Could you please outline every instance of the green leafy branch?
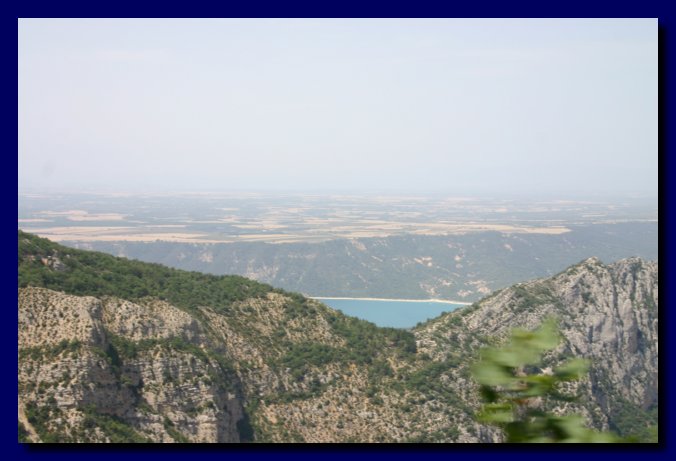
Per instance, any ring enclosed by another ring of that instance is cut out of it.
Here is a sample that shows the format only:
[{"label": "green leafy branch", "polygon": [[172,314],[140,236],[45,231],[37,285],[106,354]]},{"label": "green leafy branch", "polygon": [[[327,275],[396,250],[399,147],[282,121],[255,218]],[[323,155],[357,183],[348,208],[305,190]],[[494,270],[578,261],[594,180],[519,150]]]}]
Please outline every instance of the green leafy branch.
[{"label": "green leafy branch", "polygon": [[503,429],[507,442],[618,442],[617,437],[611,434],[594,431],[584,426],[584,418],[578,415],[559,416],[550,414],[543,410],[545,401],[573,401],[574,397],[561,393],[561,383],[579,380],[587,373],[588,365],[586,360],[574,358],[551,370],[541,369],[543,353],[553,349],[560,343],[561,338],[554,319],[549,319],[533,332],[515,328],[508,343],[500,348],[486,348],[482,350],[481,359],[473,368],[473,376],[480,385],[480,390],[484,403],[478,415],[479,422],[495,425]]}]

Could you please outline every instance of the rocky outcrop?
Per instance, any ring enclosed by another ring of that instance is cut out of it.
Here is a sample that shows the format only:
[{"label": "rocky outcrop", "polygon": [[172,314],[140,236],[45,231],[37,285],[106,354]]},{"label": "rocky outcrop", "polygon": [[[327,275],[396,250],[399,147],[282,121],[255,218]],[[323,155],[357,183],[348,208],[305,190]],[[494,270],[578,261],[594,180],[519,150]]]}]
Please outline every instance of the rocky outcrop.
[{"label": "rocky outcrop", "polygon": [[[551,278],[522,283],[500,291],[464,310],[448,314],[425,325],[416,332],[419,351],[426,352],[437,360],[445,359],[459,343],[473,350],[483,343],[477,336],[504,337],[515,327],[533,329],[549,317],[557,318],[562,337],[562,345],[548,358],[552,363],[566,356],[584,357],[590,360],[589,379],[581,383],[582,405],[576,408],[591,419],[598,429],[612,429],[621,433],[632,432],[632,418],[637,425],[656,420],[658,390],[658,264],[635,258],[625,259],[610,265],[604,265],[596,258],[590,258]],[[654,413],[653,418],[645,415],[650,412]]]},{"label": "rocky outcrop", "polygon": [[[236,423],[244,418],[242,400],[235,393],[238,386],[235,375],[226,373],[214,359],[199,348],[209,344],[201,325],[184,312],[163,302],[134,303],[113,298],[79,297],[40,288],[27,288],[19,290],[19,374],[21,407],[34,409],[33,419],[37,408],[47,409],[37,422],[43,433],[59,433],[62,440],[116,441],[115,436],[135,434],[139,439],[157,441],[233,442],[241,439]],[[101,430],[102,422],[110,422],[110,433]]]}]

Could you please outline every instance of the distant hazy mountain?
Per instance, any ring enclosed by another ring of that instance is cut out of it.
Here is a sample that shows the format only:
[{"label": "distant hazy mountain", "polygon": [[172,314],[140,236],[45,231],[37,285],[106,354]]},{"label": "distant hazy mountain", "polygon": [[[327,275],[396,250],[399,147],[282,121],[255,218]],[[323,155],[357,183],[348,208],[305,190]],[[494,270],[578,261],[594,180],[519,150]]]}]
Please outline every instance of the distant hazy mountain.
[{"label": "distant hazy mountain", "polygon": [[493,291],[527,279],[550,276],[593,254],[605,262],[636,256],[651,260],[657,260],[657,222],[627,222],[613,224],[593,224],[570,226],[571,232],[558,235],[488,232],[441,236],[406,235],[381,238],[338,239],[321,243],[293,243],[283,244],[249,243],[214,244],[107,242],[70,243],[78,248],[103,251],[114,255],[163,264],[181,269],[217,274],[237,274],[279,287],[313,296],[381,297],[422,299],[437,298],[474,302]]},{"label": "distant hazy mountain", "polygon": [[469,371],[481,346],[501,340],[513,326],[533,327],[550,314],[557,315],[564,337],[563,345],[546,359],[550,365],[571,354],[592,359],[591,375],[578,385],[579,401],[553,411],[582,412],[594,427],[625,433],[640,433],[657,420],[657,372],[658,264],[634,258],[607,265],[590,258],[551,278],[514,285],[461,310],[441,316],[410,331],[379,328],[370,323],[345,316],[318,302],[242,278],[204,275],[68,248],[19,232],[19,436],[24,441],[188,441],[201,442],[274,441],[432,441],[455,442],[500,441],[499,433],[474,421],[480,398]]}]

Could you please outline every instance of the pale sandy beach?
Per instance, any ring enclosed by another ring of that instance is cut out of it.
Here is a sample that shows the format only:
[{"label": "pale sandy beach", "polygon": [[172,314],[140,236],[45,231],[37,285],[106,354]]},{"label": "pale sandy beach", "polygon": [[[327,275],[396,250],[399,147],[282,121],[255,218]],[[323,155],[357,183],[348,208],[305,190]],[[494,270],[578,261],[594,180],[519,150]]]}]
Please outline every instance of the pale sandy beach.
[{"label": "pale sandy beach", "polygon": [[385,301],[408,302],[429,302],[449,304],[464,305],[471,305],[472,303],[460,301],[447,300],[433,299],[401,299],[379,298],[373,298],[359,297],[355,298],[349,297],[324,297],[310,296],[308,295],[309,298],[319,300],[329,299],[336,300],[352,300],[375,301]]}]

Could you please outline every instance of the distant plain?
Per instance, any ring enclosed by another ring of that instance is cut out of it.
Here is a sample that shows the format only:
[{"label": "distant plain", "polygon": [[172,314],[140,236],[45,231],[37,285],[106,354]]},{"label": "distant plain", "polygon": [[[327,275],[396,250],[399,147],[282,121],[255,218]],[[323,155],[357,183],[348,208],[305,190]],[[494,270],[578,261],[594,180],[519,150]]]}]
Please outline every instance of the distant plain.
[{"label": "distant plain", "polygon": [[537,234],[556,235],[570,232],[570,224],[593,224],[657,220],[657,208],[648,199],[626,198],[619,200],[531,200],[468,197],[372,195],[330,195],[250,193],[140,194],[45,194],[25,193],[19,195],[19,227],[55,241],[106,242],[124,241],[135,242],[225,243],[246,242],[285,243],[380,237],[409,234],[418,235],[448,235],[493,231],[509,234]]}]

